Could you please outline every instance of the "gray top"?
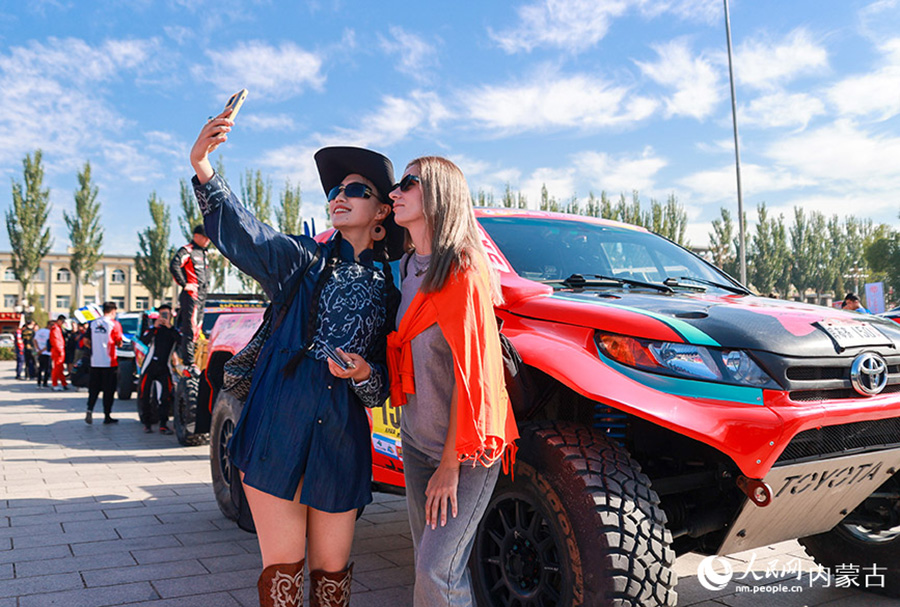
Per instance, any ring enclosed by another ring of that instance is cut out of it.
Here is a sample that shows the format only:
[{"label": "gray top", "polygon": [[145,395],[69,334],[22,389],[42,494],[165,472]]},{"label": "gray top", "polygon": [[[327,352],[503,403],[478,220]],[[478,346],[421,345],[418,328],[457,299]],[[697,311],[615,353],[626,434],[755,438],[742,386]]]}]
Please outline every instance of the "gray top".
[{"label": "gray top", "polygon": [[[407,404],[403,406],[401,421],[401,441],[438,461],[441,457],[447,433],[454,378],[452,351],[436,323],[412,339],[411,346],[415,377],[415,394],[407,395]],[[420,288],[424,275],[416,275],[417,270],[426,268],[431,256],[419,256],[414,253],[405,255],[400,262],[402,283],[401,290],[401,301],[397,315],[397,326]]]}]

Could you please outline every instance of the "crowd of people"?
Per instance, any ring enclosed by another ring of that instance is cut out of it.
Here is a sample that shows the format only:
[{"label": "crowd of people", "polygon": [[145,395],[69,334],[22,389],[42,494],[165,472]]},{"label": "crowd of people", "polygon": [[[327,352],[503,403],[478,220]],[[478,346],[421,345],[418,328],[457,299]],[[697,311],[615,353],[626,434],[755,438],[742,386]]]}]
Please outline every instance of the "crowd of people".
[{"label": "crowd of people", "polygon": [[55,391],[69,390],[69,378],[80,359],[90,352],[90,342],[87,332],[87,324],[67,319],[63,314],[50,321],[42,328],[33,320],[24,324],[18,328],[15,335],[16,379],[22,381],[35,380],[39,388],[51,387]]},{"label": "crowd of people", "polygon": [[[119,421],[111,415],[117,387],[118,373],[118,348],[122,345],[124,336],[121,324],[116,320],[117,306],[113,301],[102,305],[102,316],[87,323],[81,323],[62,315],[41,327],[33,320],[21,324],[15,335],[16,380],[35,380],[38,387],[61,391],[84,386],[89,390],[84,423],[92,424],[95,405],[102,392],[103,424],[114,424]],[[172,396],[172,381],[168,359],[176,346],[189,373],[196,376],[198,372],[193,359],[194,345],[199,336],[208,281],[206,250],[209,240],[205,237],[203,225],[195,227],[192,241],[177,251],[170,264],[170,270],[176,283],[182,287],[180,313],[174,317],[171,304],[164,303],[147,315],[147,328],[138,337],[148,351],[140,371],[138,410],[145,432],[150,433],[153,425],[158,424],[160,434],[173,434],[168,425]],[[160,386],[158,397],[152,400],[149,393],[156,385]],[[175,321],[183,330],[172,325]]]}]

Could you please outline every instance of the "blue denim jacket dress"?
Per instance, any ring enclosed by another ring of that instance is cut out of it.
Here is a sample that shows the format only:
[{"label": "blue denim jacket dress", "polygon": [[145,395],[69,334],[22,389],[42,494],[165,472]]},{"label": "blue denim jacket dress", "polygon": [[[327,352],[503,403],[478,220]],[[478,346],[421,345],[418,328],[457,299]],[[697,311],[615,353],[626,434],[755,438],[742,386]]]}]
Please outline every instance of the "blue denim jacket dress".
[{"label": "blue denim jacket dress", "polygon": [[[223,178],[217,175],[204,186],[193,178],[194,191],[203,216],[206,234],[228,260],[258,281],[276,307],[282,306],[295,280],[303,280],[281,324],[262,347],[247,400],[228,447],[233,462],[244,474],[244,483],[279,498],[292,500],[302,478],[301,503],[326,512],[345,512],[371,503],[371,447],[369,426],[364,406],[379,406],[387,397],[386,336],[390,329],[389,289],[397,290],[373,261],[371,251],[364,251],[356,262],[351,244],[340,240],[339,262],[320,293],[313,340],[363,356],[373,369],[369,380],[358,385],[330,374],[324,353],[314,346],[289,377],[283,371],[290,359],[307,344],[308,309],[319,277],[334,249],[335,241],[319,244],[309,237],[283,234],[263,223],[242,206]],[[318,248],[319,260],[302,276]]]}]

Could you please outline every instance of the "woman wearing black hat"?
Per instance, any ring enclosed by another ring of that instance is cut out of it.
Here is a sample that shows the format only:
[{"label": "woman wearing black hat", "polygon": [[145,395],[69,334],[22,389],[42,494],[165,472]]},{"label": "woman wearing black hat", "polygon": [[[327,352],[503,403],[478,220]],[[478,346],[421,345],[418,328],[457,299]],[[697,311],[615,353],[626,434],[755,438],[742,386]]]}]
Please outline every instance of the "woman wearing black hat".
[{"label": "woman wearing black hat", "polygon": [[[376,152],[358,148],[336,147],[320,149],[315,156],[336,236],[322,245],[307,237],[282,234],[261,222],[242,206],[223,178],[213,171],[207,155],[226,140],[233,123],[222,114],[206,123],[191,151],[191,163],[196,173],[193,184],[208,235],[223,254],[241,270],[257,279],[275,306],[275,319],[286,309],[282,320],[260,351],[249,394],[229,447],[233,463],[241,472],[247,498],[256,525],[264,568],[258,582],[260,605],[302,605],[304,555],[309,559],[311,605],[349,605],[351,568],[349,558],[357,509],[370,502],[371,451],[368,422],[363,406],[378,406],[388,396],[384,346],[399,296],[387,265],[374,263],[399,253],[403,238],[393,221],[388,193],[394,180],[391,161]],[[345,371],[326,356],[329,348],[336,348],[353,365]]]}]

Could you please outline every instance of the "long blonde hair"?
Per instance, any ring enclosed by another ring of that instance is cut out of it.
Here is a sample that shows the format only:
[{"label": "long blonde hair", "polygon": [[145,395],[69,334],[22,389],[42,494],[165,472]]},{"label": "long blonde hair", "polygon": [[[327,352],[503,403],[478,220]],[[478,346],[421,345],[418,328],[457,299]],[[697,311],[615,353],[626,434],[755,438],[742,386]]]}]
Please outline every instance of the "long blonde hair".
[{"label": "long blonde hair", "polygon": [[[488,269],[491,281],[492,297],[496,305],[502,302],[498,271],[490,264],[482,243],[481,236],[472,206],[468,185],[462,171],[451,160],[436,156],[423,156],[409,162],[407,168],[414,166],[418,167],[423,196],[423,210],[428,228],[433,233],[431,259],[420,288],[425,292],[438,291],[445,285],[452,271],[482,264]],[[407,250],[414,249],[407,235]]]}]

